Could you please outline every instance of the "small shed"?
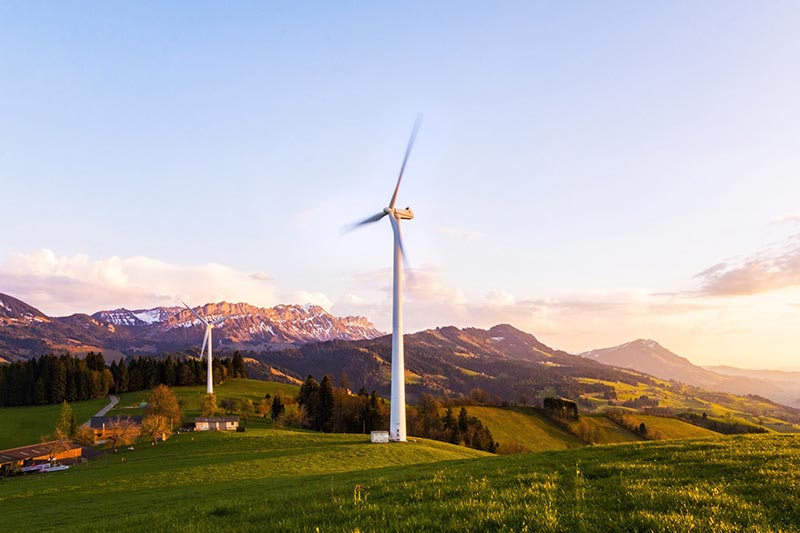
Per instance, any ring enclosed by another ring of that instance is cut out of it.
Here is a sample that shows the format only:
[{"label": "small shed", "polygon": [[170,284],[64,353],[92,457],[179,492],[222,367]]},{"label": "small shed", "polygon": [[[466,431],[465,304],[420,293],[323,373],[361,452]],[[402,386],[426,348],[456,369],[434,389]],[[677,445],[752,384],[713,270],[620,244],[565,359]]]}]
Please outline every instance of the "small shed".
[{"label": "small shed", "polygon": [[194,419],[195,427],[195,431],[234,431],[238,429],[239,425],[239,417],[232,416],[234,417],[197,417]]},{"label": "small shed", "polygon": [[371,443],[389,443],[389,431],[371,431]]}]

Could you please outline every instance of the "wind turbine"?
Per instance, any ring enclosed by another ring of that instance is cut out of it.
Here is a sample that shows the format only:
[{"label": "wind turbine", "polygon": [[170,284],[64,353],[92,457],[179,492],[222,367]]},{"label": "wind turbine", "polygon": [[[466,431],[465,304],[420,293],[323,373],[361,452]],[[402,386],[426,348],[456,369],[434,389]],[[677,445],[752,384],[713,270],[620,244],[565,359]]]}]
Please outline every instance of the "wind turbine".
[{"label": "wind turbine", "polygon": [[390,200],[389,206],[378,213],[353,225],[351,229],[376,222],[388,215],[394,233],[393,254],[393,310],[392,333],[392,369],[391,392],[390,437],[391,441],[406,442],[406,412],[404,370],[403,325],[402,302],[402,268],[406,258],[401,236],[400,225],[400,220],[411,220],[414,216],[410,208],[396,208],[395,206],[402,177],[421,122],[421,116],[418,115],[412,130],[394,192]]},{"label": "wind turbine", "polygon": [[210,321],[202,317],[184,302],[182,301],[185,307],[206,326],[206,331],[204,336],[203,343],[200,353],[200,358],[208,345],[207,358],[207,394],[212,394],[213,392],[212,350],[212,331],[215,326],[225,321],[229,317],[223,317],[214,321]]}]

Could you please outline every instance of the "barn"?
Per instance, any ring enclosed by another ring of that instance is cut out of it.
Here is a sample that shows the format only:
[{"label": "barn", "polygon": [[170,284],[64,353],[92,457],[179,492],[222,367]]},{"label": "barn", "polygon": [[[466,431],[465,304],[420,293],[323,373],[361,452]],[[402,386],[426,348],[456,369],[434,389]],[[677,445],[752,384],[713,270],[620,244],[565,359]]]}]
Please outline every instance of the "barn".
[{"label": "barn", "polygon": [[56,440],[37,444],[0,451],[0,476],[6,476],[17,472],[21,468],[37,463],[55,460],[67,463],[74,463],[82,457],[83,450],[81,446],[68,441],[60,441]]}]

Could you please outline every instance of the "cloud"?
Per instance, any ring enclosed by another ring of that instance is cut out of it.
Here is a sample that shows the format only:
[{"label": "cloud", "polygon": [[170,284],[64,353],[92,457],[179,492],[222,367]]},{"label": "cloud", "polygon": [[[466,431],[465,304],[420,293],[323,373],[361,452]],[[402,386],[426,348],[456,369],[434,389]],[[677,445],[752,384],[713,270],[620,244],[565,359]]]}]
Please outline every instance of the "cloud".
[{"label": "cloud", "polygon": [[[651,290],[641,288],[587,291],[575,294],[564,294],[556,298],[539,298],[516,295],[507,289],[493,288],[476,295],[469,295],[463,290],[447,283],[448,276],[436,265],[427,265],[414,271],[413,277],[407,281],[404,293],[404,324],[406,333],[447,325],[485,328],[502,323],[508,323],[520,329],[533,333],[556,347],[573,350],[581,350],[620,343],[643,336],[658,337],[656,325],[684,321],[690,324],[702,313],[716,312],[719,306],[696,298],[683,295],[657,294]],[[356,287],[334,303],[335,314],[367,315],[382,331],[391,330],[391,269],[360,273],[352,279]]]},{"label": "cloud", "polygon": [[774,218],[769,222],[772,224],[800,223],[800,211],[794,211],[794,212]]},{"label": "cloud", "polygon": [[270,275],[264,272],[256,272],[249,275],[253,279],[261,281],[272,281],[273,279]]},{"label": "cloud", "polygon": [[311,292],[302,290],[300,291],[295,291],[291,293],[291,301],[296,303],[317,305],[328,311],[332,308],[333,303],[323,292]]},{"label": "cloud", "polygon": [[86,255],[58,256],[50,250],[44,249],[31,253],[14,253],[0,264],[0,286],[2,290],[35,306],[50,315],[62,315],[77,312],[92,313],[99,310],[119,307],[144,308],[160,305],[174,305],[182,299],[195,304],[216,301],[241,301],[262,306],[270,306],[279,303],[274,287],[268,282],[270,278],[266,273],[247,274],[219,264],[189,265],[177,265],[146,257],[119,258],[115,256],[102,259],[93,259]]},{"label": "cloud", "polygon": [[789,237],[783,242],[769,247],[750,256],[731,262],[720,263],[701,272],[693,277],[701,281],[700,295],[709,296],[728,296],[751,295],[800,285],[800,233]]}]

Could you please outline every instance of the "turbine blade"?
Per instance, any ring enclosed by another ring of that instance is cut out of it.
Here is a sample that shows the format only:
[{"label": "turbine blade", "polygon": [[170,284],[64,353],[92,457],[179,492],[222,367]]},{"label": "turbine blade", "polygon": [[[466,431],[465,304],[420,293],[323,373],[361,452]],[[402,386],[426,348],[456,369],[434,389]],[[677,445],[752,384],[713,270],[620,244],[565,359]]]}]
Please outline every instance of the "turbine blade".
[{"label": "turbine blade", "polygon": [[401,255],[405,269],[410,272],[410,267],[405,250],[402,238],[399,221],[393,216],[391,216],[390,219],[395,236],[396,241],[399,246]]},{"label": "turbine blade", "polygon": [[200,358],[202,358],[206,347],[207,342],[209,338],[210,328],[206,327],[206,332],[204,336],[203,342],[200,353]]},{"label": "turbine blade", "polygon": [[223,322],[229,318],[231,318],[232,317],[226,316],[221,318],[220,318],[210,323],[213,325],[221,324]]},{"label": "turbine blade", "polygon": [[354,223],[344,227],[342,232],[348,232],[352,231],[361,226],[376,222],[383,218],[387,213],[383,211],[378,213],[363,220],[359,222]]},{"label": "turbine blade", "polygon": [[206,324],[208,324],[208,322],[195,311],[185,303],[186,302],[181,301],[188,310],[202,322]]},{"label": "turbine blade", "polygon": [[389,207],[393,209],[395,205],[401,181],[403,176],[404,170],[416,137],[417,133],[422,121],[422,115],[418,114],[415,121],[407,147],[394,192],[390,202]]}]

